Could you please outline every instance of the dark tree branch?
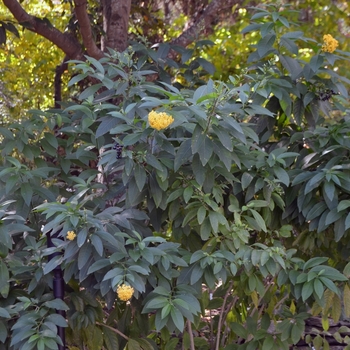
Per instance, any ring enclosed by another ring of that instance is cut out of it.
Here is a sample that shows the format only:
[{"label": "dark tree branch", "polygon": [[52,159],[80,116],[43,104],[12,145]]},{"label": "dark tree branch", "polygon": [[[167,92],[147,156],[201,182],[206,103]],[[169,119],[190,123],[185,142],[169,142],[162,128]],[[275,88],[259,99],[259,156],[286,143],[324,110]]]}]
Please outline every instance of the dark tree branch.
[{"label": "dark tree branch", "polygon": [[44,37],[50,41],[59,48],[71,59],[81,59],[83,54],[81,46],[79,42],[69,33],[63,33],[48,23],[34,16],[28,14],[23,8],[17,0],[3,0],[4,5],[7,7],[18,22],[26,27],[27,29]]},{"label": "dark tree branch", "polygon": [[93,36],[89,17],[87,11],[87,0],[74,0],[76,17],[79,23],[81,36],[88,55],[97,59],[101,58],[103,57],[103,53],[97,46],[94,40]]},{"label": "dark tree branch", "polygon": [[63,101],[62,100],[62,75],[67,68],[68,68],[68,62],[67,64],[68,57],[65,57],[65,58],[61,64],[56,66],[55,72],[54,85],[54,98],[55,108],[59,108],[61,107],[59,102]]},{"label": "dark tree branch", "polygon": [[197,21],[182,33],[178,38],[174,39],[171,43],[174,45],[178,45],[184,47],[186,47],[193,42],[199,38],[202,34],[207,32],[212,29],[213,25],[218,21],[219,17],[219,13],[230,10],[231,11],[232,7],[237,4],[242,4],[244,0],[213,0],[204,10],[202,14],[198,17]]}]

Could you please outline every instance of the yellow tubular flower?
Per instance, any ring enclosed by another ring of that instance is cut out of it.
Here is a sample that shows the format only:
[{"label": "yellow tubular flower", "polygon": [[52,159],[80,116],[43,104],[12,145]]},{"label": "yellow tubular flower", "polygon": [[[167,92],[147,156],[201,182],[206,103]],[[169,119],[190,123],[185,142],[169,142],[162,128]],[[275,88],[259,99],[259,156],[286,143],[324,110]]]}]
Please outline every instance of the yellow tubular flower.
[{"label": "yellow tubular flower", "polygon": [[75,239],[76,235],[74,231],[68,231],[66,235],[66,238],[71,241]]},{"label": "yellow tubular flower", "polygon": [[148,116],[149,125],[153,128],[159,131],[160,130],[164,129],[173,123],[174,119],[173,117],[164,112],[158,113],[154,111],[151,111]]},{"label": "yellow tubular flower", "polygon": [[117,291],[118,298],[123,301],[127,301],[131,299],[133,295],[134,291],[134,289],[130,286],[123,284],[118,286]]},{"label": "yellow tubular flower", "polygon": [[327,34],[323,36],[324,43],[322,46],[322,51],[325,52],[333,53],[336,49],[338,45],[339,44],[337,40],[332,37],[332,35],[328,34]]}]

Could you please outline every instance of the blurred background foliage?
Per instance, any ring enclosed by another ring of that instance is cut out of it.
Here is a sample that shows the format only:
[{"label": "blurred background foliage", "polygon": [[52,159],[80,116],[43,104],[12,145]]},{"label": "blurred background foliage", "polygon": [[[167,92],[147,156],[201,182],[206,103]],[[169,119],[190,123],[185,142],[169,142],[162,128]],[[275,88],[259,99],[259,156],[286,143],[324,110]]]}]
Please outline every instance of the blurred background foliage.
[{"label": "blurred background foliage", "polygon": [[[1,41],[0,56],[0,111],[2,120],[23,118],[26,110],[33,108],[48,108],[53,106],[55,68],[64,61],[64,54],[47,40],[15,24],[11,14],[1,1],[0,3],[0,37]],[[241,30],[248,25],[252,11],[251,7],[262,5],[269,2],[244,1],[232,7],[232,10],[218,17],[214,26],[202,37],[196,39],[190,48],[195,48],[195,43],[203,38],[212,42],[197,47],[194,56],[200,56],[213,63],[216,70],[213,77],[225,80],[231,75],[238,75],[242,73],[242,67],[258,38],[256,33],[241,34]],[[179,36],[190,24],[194,23],[209,1],[205,0],[182,1],[178,0],[148,0],[146,1],[133,1],[129,24],[130,40],[153,44],[171,41]],[[307,1],[289,1],[290,9],[298,10],[291,20],[317,42],[322,42],[323,34],[328,33],[334,36],[340,43],[340,49],[345,51],[349,50],[350,22],[350,7],[347,1]],[[28,12],[46,21],[62,31],[68,31],[79,37],[79,32],[71,1],[31,1],[25,0],[20,3]],[[102,32],[101,10],[99,1],[89,1],[89,12],[94,35],[98,42]],[[66,70],[62,76],[63,81],[62,100],[70,94],[67,84],[72,74]],[[348,63],[339,67],[339,74],[348,72]],[[305,58],[309,57],[311,48],[309,44],[303,51]],[[7,29],[5,41],[3,25],[11,26],[12,32]]]}]

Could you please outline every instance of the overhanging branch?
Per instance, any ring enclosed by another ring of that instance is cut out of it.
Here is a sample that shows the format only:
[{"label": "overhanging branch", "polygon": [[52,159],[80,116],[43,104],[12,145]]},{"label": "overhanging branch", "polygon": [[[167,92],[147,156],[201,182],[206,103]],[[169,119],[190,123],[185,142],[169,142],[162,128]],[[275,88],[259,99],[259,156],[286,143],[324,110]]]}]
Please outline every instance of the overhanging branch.
[{"label": "overhanging branch", "polygon": [[67,33],[63,33],[49,23],[27,13],[17,0],[3,0],[4,5],[9,9],[12,14],[19,24],[23,24],[27,29],[44,37],[47,39],[59,48],[71,59],[78,59],[82,58],[82,49],[80,44],[71,34]]}]

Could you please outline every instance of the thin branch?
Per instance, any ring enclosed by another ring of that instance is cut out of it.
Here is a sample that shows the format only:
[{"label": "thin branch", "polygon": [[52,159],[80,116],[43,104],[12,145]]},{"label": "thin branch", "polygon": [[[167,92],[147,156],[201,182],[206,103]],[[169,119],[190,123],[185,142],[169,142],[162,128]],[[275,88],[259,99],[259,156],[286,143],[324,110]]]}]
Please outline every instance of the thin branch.
[{"label": "thin branch", "polygon": [[215,350],[219,350],[220,346],[220,334],[222,325],[223,317],[225,310],[225,305],[228,297],[231,293],[232,288],[234,283],[234,281],[231,281],[231,282],[224,297],[223,303],[220,314],[218,324],[218,328],[216,341],[216,345]]},{"label": "thin branch", "polygon": [[[226,319],[228,314],[232,308],[236,303],[239,299],[238,295],[237,297],[236,295],[231,302],[227,305],[226,310],[223,314],[223,318],[225,318]],[[221,347],[224,347],[225,340],[227,336],[227,334],[230,330],[226,323],[226,325],[225,330],[221,340]]]},{"label": "thin branch", "polygon": [[56,28],[52,26],[49,22],[44,21],[37,17],[28,14],[17,0],[3,0],[4,5],[8,8],[18,23],[23,25],[27,29],[44,37],[47,39],[59,48],[71,59],[80,59],[82,56],[82,51],[80,43],[69,33],[63,33]]},{"label": "thin branch", "polygon": [[54,94],[54,98],[55,108],[61,108],[60,103],[62,100],[62,76],[64,72],[68,67],[68,62],[67,64],[68,57],[66,56],[61,64],[57,65],[55,71],[54,85],[54,89],[55,93]]},{"label": "thin branch", "polygon": [[[274,285],[274,283],[273,281],[269,281],[268,283],[267,281],[267,285],[265,289],[263,294],[262,294],[258,300],[257,304],[258,306],[254,306],[251,313],[251,316],[252,318],[257,310],[260,315],[262,312],[261,307],[259,311],[259,305],[260,305],[264,297],[270,288],[270,287]],[[263,306],[262,307],[263,309]]]},{"label": "thin branch", "polygon": [[191,350],[195,350],[194,338],[193,335],[191,321],[189,320],[187,320],[188,334],[189,332],[190,342],[190,348]]},{"label": "thin branch", "polygon": [[[209,311],[210,325],[210,348],[211,350],[213,349],[214,341],[214,329],[212,313],[212,309],[210,307]],[[211,290],[209,290],[209,297],[211,300],[211,294],[212,294]]]},{"label": "thin branch", "polygon": [[99,322],[96,322],[96,324],[107,328],[116,333],[128,341],[129,339],[130,338],[125,335],[125,334],[121,332],[117,329],[112,327]]},{"label": "thin branch", "polygon": [[287,295],[286,295],[277,303],[276,304],[274,307],[274,310],[278,310],[278,309],[289,297],[288,293]]},{"label": "thin branch", "polygon": [[93,57],[97,59],[101,58],[104,56],[102,51],[98,48],[93,38],[90,20],[87,11],[87,0],[74,0],[75,8],[75,13],[80,27],[80,31],[83,41],[85,47],[89,56]]}]

